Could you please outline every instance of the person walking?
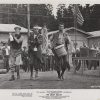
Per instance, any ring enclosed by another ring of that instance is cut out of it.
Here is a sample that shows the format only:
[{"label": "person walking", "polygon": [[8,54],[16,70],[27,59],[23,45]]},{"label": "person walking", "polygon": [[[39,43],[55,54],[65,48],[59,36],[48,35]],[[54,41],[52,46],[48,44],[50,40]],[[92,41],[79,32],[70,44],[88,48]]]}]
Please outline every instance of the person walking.
[{"label": "person walking", "polygon": [[21,28],[20,27],[16,27],[14,28],[15,32],[13,33],[9,33],[9,38],[10,52],[9,64],[11,72],[11,76],[10,81],[16,80],[15,79],[15,74],[14,76],[15,68],[16,66],[17,75],[17,79],[20,79],[20,75],[19,71],[21,63],[22,63],[21,56],[21,52],[22,50],[21,49],[23,41],[23,37],[20,32]]},{"label": "person walking", "polygon": [[4,66],[7,70],[8,73],[9,70],[9,59],[10,49],[10,45],[9,47],[7,43],[6,43],[4,48],[3,49],[5,53],[4,54]]},{"label": "person walking", "polygon": [[39,32],[39,30],[38,26],[34,26],[33,28],[33,32],[30,34],[29,41],[29,50],[28,50],[30,61],[30,70],[31,72],[30,79],[33,79],[33,67],[35,70],[35,80],[38,76],[38,69],[40,69],[42,62],[43,64],[42,59],[41,47],[42,41],[42,36]]},{"label": "person walking", "polygon": [[69,71],[70,70],[70,66],[67,58],[67,54],[60,56],[58,55],[55,49],[56,47],[62,45],[63,44],[67,52],[68,50],[68,45],[69,45],[71,41],[68,35],[64,30],[64,25],[65,24],[61,23],[59,25],[59,31],[52,35],[51,39],[52,45],[52,50],[54,54],[55,64],[55,70],[56,70],[58,75],[58,79],[64,79],[64,77],[63,76],[66,69],[67,67]]}]

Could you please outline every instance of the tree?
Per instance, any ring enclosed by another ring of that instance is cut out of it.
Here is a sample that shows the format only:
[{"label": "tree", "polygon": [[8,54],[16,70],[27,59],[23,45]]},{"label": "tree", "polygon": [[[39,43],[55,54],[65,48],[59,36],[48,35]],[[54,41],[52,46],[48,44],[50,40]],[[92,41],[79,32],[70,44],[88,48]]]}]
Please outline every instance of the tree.
[{"label": "tree", "polygon": [[96,5],[91,6],[91,10],[90,19],[91,17],[90,21],[92,22],[90,22],[91,26],[91,31],[95,30],[99,30],[100,28],[100,5],[98,4],[94,4]]},{"label": "tree", "polygon": [[60,4],[58,5],[57,14],[57,18],[58,22],[64,22],[66,28],[67,27],[73,27],[74,25],[74,19],[72,11],[72,5],[69,5],[67,8],[65,4]]},{"label": "tree", "polygon": [[38,26],[43,26],[44,22],[45,23],[50,31],[56,30],[56,20],[53,14],[52,15],[53,6],[50,4],[32,4],[31,6],[30,4],[31,16],[31,27],[32,27],[36,24],[40,25]]},{"label": "tree", "polygon": [[[46,24],[49,29],[50,31],[51,29],[51,31],[56,29],[56,20],[53,14],[52,15],[53,6],[50,4],[30,4],[30,23],[31,29],[34,25],[38,24],[39,26],[43,26],[44,22]],[[1,16],[2,17],[2,21],[0,20],[1,22],[6,23],[12,24],[16,24],[27,28],[27,4],[9,4],[5,5],[0,5],[0,11],[2,7],[3,11],[2,12],[3,17]]]},{"label": "tree", "polygon": [[81,28],[86,31],[88,32],[91,31],[99,30],[100,28],[100,5],[98,4],[91,5],[87,4],[83,7],[82,8],[82,13],[85,20],[83,26]]}]

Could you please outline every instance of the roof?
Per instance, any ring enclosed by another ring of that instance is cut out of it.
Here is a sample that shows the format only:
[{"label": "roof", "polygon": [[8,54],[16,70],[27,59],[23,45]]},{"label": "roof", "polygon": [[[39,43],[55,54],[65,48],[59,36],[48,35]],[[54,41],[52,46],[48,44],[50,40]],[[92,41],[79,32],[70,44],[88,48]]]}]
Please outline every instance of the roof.
[{"label": "roof", "polygon": [[[65,31],[73,30],[73,29],[80,32],[85,34],[91,36],[91,34],[82,30],[79,29],[74,27],[70,27],[72,28],[65,28]],[[59,31],[57,30],[55,31],[49,32],[48,35],[53,34]]]},{"label": "roof", "polygon": [[87,32],[92,35],[86,38],[88,38],[99,37],[100,37],[100,31],[94,31],[92,32]]},{"label": "roof", "polygon": [[32,28],[43,29],[41,28],[43,27],[35,26]]},{"label": "roof", "polygon": [[21,31],[19,32],[26,33],[28,32],[28,29],[25,28],[15,24],[0,24],[0,32],[15,32],[14,28],[16,27],[20,27],[21,29]]}]

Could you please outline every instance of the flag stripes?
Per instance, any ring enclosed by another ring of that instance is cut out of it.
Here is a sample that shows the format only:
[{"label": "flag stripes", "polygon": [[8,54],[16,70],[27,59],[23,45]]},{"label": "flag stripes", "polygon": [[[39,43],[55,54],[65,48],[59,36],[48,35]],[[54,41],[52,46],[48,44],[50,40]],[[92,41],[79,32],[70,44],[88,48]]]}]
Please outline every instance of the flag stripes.
[{"label": "flag stripes", "polygon": [[77,17],[75,19],[79,25],[83,25],[84,21],[84,19],[81,13],[77,4],[74,4],[72,8],[72,11],[74,15],[75,16]]}]

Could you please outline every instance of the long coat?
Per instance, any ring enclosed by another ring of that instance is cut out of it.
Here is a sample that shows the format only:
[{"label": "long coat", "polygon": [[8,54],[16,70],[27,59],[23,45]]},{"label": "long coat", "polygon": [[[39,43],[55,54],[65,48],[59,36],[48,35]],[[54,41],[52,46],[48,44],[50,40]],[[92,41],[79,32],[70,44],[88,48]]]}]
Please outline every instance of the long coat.
[{"label": "long coat", "polygon": [[[29,52],[30,60],[30,64],[34,64],[33,65],[37,66],[37,65],[39,62],[42,63],[42,58],[41,47],[41,43],[42,45],[41,41],[38,41],[41,39],[38,39],[42,36],[38,35],[37,34],[36,38],[34,33],[30,35],[29,40]],[[37,48],[37,51],[35,51],[35,48]]]}]

